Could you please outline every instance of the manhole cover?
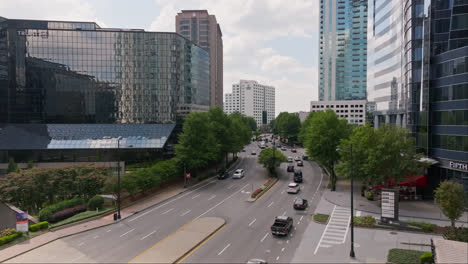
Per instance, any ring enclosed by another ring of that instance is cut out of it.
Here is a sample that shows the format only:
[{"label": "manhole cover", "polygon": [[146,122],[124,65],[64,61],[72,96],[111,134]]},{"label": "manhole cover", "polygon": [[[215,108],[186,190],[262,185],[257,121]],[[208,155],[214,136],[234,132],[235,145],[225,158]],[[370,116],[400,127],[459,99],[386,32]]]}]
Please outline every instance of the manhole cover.
[{"label": "manhole cover", "polygon": [[391,232],[390,233],[390,234],[395,235],[399,233],[393,231]]}]

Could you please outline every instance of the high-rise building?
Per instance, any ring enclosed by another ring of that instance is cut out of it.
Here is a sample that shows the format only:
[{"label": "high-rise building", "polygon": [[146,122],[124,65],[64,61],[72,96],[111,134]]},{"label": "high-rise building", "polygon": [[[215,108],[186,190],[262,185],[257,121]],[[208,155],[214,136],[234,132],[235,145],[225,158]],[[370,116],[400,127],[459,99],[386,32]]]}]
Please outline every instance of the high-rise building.
[{"label": "high-rise building", "polygon": [[256,81],[250,80],[240,80],[240,83],[232,85],[232,93],[225,94],[224,111],[225,113],[230,114],[236,112],[252,117],[256,120],[258,127],[269,124],[275,117],[275,87],[260,84]]},{"label": "high-rise building", "polygon": [[366,94],[367,44],[366,46],[367,26],[367,0],[320,0],[320,14],[319,63],[320,70],[319,77],[319,101],[366,100]]},{"label": "high-rise building", "polygon": [[210,55],[210,106],[213,107],[218,106],[222,108],[223,104],[223,47],[222,34],[220,26],[217,22],[215,15],[211,15],[205,10],[183,10],[176,15],[176,23],[175,21],[176,32],[189,39],[196,44],[209,51]]},{"label": "high-rise building", "polygon": [[341,101],[316,101],[311,102],[311,106],[310,111],[313,112],[326,111],[328,108],[334,111],[340,119],[346,119],[349,124],[360,125],[364,125],[366,121],[366,100],[343,100]]}]

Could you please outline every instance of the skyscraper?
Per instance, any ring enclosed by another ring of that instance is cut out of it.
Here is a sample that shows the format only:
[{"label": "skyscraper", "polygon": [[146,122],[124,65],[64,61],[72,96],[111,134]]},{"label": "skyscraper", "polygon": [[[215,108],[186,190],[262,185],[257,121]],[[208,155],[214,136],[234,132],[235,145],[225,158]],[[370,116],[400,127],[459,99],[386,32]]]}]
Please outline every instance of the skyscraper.
[{"label": "skyscraper", "polygon": [[206,10],[183,10],[177,14],[175,26],[176,28],[176,32],[189,39],[196,44],[209,51],[210,57],[210,106],[212,107],[216,106],[223,107],[223,50],[222,33],[219,25],[214,15],[210,15]]},{"label": "skyscraper", "polygon": [[320,71],[319,82],[319,101],[325,101],[356,100],[366,100],[366,94],[367,47],[366,43],[367,29],[367,0],[320,0],[320,32],[319,47],[320,51],[319,58]]}]

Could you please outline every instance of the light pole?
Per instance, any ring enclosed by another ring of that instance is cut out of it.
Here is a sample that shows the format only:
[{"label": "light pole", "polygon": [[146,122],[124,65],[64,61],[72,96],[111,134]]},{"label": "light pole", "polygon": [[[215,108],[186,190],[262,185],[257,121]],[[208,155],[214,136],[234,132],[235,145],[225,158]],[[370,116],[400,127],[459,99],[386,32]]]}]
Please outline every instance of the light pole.
[{"label": "light pole", "polygon": [[122,137],[119,136],[117,139],[117,146],[118,152],[117,150],[118,160],[118,174],[117,193],[117,204],[118,208],[117,219],[121,219],[121,201],[120,180],[120,145],[120,141]]}]

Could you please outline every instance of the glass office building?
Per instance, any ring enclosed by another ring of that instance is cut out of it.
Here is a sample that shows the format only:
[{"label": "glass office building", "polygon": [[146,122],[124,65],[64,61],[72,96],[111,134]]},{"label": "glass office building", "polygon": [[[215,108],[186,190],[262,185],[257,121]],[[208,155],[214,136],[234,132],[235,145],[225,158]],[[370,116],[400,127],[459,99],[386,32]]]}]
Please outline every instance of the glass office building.
[{"label": "glass office building", "polygon": [[367,56],[367,0],[320,0],[320,15],[319,64],[320,68],[319,79],[319,101],[325,101],[356,100],[366,100]]}]

